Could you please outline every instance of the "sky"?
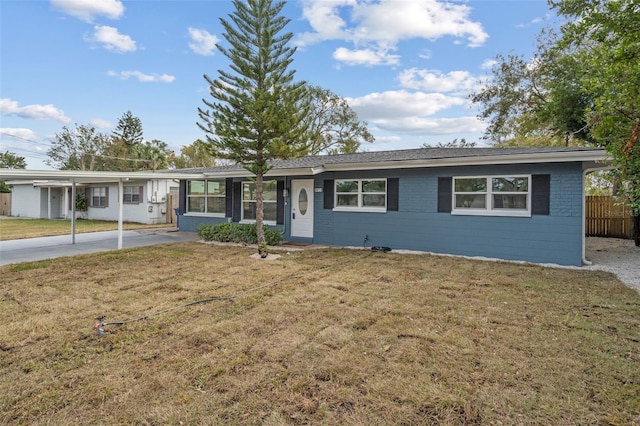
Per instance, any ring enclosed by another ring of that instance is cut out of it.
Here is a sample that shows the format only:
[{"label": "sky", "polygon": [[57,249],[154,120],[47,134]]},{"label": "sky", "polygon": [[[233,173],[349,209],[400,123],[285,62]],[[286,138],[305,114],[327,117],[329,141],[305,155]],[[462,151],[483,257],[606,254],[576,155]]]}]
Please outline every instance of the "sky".
[{"label": "sky", "polygon": [[[204,107],[203,98],[211,100],[204,74],[216,79],[219,70],[230,71],[228,60],[215,46],[228,47],[220,19],[228,20],[235,7],[230,0],[35,0],[0,0],[0,152],[9,151],[26,159],[28,169],[51,169],[44,161],[51,142],[64,126],[89,125],[109,135],[127,110],[141,120],[145,140],[161,139],[178,154],[182,147],[206,136],[198,126],[197,107]],[[290,46],[297,48],[291,67],[297,80],[303,80],[342,96],[374,135],[376,142],[363,144],[360,150],[371,151],[406,149],[463,139],[485,145],[481,138],[486,124],[477,119],[479,106],[469,104],[468,95],[482,87],[498,54],[515,54],[530,58],[535,49],[537,35],[554,21],[546,0],[289,0],[281,13],[290,20],[284,31],[294,33]]]}]

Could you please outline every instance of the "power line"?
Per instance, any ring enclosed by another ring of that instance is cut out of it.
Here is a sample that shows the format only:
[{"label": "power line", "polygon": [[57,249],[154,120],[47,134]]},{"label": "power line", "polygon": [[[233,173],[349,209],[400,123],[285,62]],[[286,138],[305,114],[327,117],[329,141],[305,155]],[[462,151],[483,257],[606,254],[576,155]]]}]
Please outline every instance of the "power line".
[{"label": "power line", "polygon": [[[103,154],[88,153],[84,153],[81,155],[88,155],[93,157],[97,157],[109,159],[128,161],[141,162],[149,162],[153,160],[148,159],[139,159],[119,157],[111,156]],[[23,137],[8,133],[0,130],[0,134],[1,134],[18,139],[52,148],[53,147],[49,144],[37,141]],[[34,152],[19,148],[12,147],[11,150],[20,150],[26,152],[43,156],[43,158],[50,158],[43,154]]]},{"label": "power line", "polygon": [[41,142],[23,137],[16,135],[0,130],[0,134],[1,134],[14,138],[41,145],[51,148],[51,144]]}]

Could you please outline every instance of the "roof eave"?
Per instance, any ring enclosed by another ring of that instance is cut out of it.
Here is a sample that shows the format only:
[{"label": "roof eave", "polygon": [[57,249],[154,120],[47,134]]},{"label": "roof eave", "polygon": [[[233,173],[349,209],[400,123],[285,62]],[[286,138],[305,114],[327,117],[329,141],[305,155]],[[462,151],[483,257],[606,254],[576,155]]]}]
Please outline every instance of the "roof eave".
[{"label": "roof eave", "polygon": [[424,168],[464,166],[510,164],[565,162],[586,162],[605,163],[611,160],[609,156],[601,150],[595,150],[593,151],[584,151],[553,153],[534,153],[502,155],[459,157],[431,159],[410,160],[358,163],[329,164],[324,166],[326,171],[372,170],[389,169]]}]

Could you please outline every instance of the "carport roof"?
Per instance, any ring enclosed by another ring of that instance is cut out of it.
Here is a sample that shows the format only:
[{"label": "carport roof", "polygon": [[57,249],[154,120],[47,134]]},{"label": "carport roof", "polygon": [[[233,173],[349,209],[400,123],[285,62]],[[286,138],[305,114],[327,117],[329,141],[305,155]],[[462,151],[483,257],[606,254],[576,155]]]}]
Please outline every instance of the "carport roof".
[{"label": "carport roof", "polygon": [[180,179],[194,179],[194,173],[185,173],[164,171],[148,172],[119,172],[97,171],[57,170],[35,170],[13,169],[0,169],[0,180],[52,180],[60,183],[64,182],[87,183],[114,182],[133,180]]}]

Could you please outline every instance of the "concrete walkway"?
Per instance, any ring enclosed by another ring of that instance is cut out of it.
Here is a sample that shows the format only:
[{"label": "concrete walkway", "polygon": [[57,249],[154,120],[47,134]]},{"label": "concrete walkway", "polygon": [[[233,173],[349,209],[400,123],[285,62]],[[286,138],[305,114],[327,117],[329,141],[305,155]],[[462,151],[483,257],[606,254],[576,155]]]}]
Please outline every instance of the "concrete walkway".
[{"label": "concrete walkway", "polygon": [[[76,243],[72,245],[72,239],[71,235],[54,236],[4,241],[0,241],[0,265],[2,265],[89,253],[117,250],[118,231],[113,231],[76,234]],[[163,228],[159,229],[149,229],[134,231],[123,231],[123,248],[128,248],[187,241],[198,241],[198,237],[195,233],[179,232],[171,228]]]}]

